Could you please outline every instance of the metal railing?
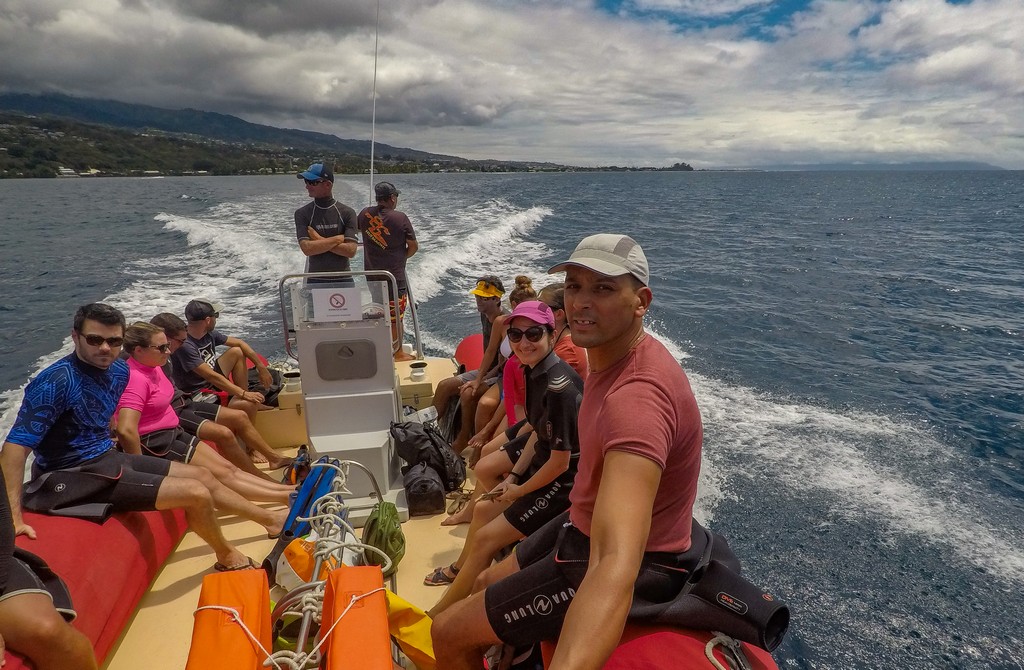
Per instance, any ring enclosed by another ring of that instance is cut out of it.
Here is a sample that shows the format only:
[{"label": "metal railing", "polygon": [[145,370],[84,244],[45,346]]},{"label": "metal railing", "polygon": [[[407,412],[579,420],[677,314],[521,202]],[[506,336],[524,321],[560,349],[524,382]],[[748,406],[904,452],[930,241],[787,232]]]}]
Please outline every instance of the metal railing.
[{"label": "metal railing", "polygon": [[[306,289],[317,288],[316,284],[309,284],[306,280],[311,278],[320,280],[365,278],[368,282],[372,276],[374,281],[386,280],[390,296],[395,296],[392,309],[387,305],[380,305],[390,314],[390,318],[396,326],[395,335],[392,340],[393,353],[397,353],[401,348],[404,338],[404,320],[400,317],[398,282],[391,272],[380,270],[354,270],[322,273],[297,273],[284,275],[279,281],[279,305],[281,312],[286,353],[294,360],[299,360],[293,349],[292,335],[295,331],[293,317],[288,308],[291,304],[284,287],[292,280],[303,280]],[[407,287],[408,309],[413,325],[415,359],[420,360],[424,358],[421,334],[418,322],[416,303],[411,287]]]}]

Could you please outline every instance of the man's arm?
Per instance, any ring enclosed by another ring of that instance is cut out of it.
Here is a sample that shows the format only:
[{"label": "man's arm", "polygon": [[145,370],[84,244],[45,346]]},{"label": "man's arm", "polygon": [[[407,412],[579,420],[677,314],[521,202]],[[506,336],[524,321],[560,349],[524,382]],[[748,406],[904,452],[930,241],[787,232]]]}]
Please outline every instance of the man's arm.
[{"label": "man's arm", "polygon": [[193,372],[207,381],[210,386],[226,392],[230,395],[245,400],[262,404],[264,399],[263,395],[257,392],[249,391],[235,384],[215,370],[208,363],[203,363],[193,369]]},{"label": "man's arm", "polygon": [[507,318],[506,314],[501,314],[496,316],[492,324],[491,336],[483,355],[477,376],[472,380],[463,385],[463,388],[470,387],[474,388],[474,393],[480,387],[483,382],[492,372],[496,366],[498,354],[502,340],[505,334],[504,324]]},{"label": "man's arm", "polygon": [[6,494],[8,498],[16,535],[24,534],[31,539],[36,539],[36,532],[32,527],[24,523],[21,503],[25,466],[30,449],[10,442],[4,442],[0,456],[0,463],[6,483]]},{"label": "man's arm", "polygon": [[639,455],[615,450],[606,454],[592,521],[590,563],[587,573],[570,606],[560,635],[550,670],[592,670],[602,667],[619,642],[630,606],[634,587],[649,533],[655,496],[661,479],[662,469],[657,463]]},{"label": "man's arm", "polygon": [[[299,239],[299,245],[300,249],[304,255],[309,256],[317,255],[331,251],[339,243],[336,237],[323,238],[310,228],[309,233],[312,236],[309,239]],[[313,239],[312,235],[317,235]]]},{"label": "man's arm", "polygon": [[115,430],[118,440],[118,445],[123,452],[137,455],[141,454],[141,442],[138,428],[141,415],[140,411],[126,407],[121,407],[117,413],[117,420]]},{"label": "man's arm", "polygon": [[409,239],[406,243],[406,258],[410,258],[417,252],[419,248],[418,243],[415,239]]},{"label": "man's arm", "polygon": [[358,243],[355,241],[347,239],[342,236],[336,236],[327,239],[337,240],[337,245],[330,249],[330,253],[332,253],[349,258],[353,258],[356,254],[358,247]]},{"label": "man's arm", "polygon": [[243,340],[230,336],[226,338],[225,345],[231,347],[238,347],[242,351],[246,358],[252,362],[259,375],[260,382],[264,388],[269,389],[273,383],[272,377],[266,365],[254,349]]},{"label": "man's arm", "polygon": [[330,252],[344,257],[351,258],[355,256],[358,249],[358,227],[357,214],[351,208],[345,207],[338,211],[341,217],[342,225],[341,234],[333,237],[338,243]]}]

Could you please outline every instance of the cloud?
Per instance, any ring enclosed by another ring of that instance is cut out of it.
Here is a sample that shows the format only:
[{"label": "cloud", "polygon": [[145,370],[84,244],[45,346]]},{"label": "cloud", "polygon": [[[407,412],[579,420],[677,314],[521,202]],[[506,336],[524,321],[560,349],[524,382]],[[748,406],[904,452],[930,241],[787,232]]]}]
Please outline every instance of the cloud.
[{"label": "cloud", "polygon": [[[782,3],[741,0],[709,4],[680,0],[635,0],[610,13],[581,0],[518,2],[507,0],[405,0],[401,9],[382,13],[377,61],[377,139],[384,143],[470,157],[552,161],[579,164],[664,165],[681,160],[699,166],[739,166],[815,160],[980,160],[1024,169],[1024,16],[1018,0],[983,0],[955,5],[936,0],[894,2],[817,0],[787,14]],[[0,86],[11,91],[55,91],[177,108],[189,107],[234,114],[252,121],[366,138],[372,113],[376,3],[369,0],[229,3],[222,0],[34,0],[8,0],[0,21]],[[714,23],[692,24],[685,19],[712,13],[719,13]]]}]

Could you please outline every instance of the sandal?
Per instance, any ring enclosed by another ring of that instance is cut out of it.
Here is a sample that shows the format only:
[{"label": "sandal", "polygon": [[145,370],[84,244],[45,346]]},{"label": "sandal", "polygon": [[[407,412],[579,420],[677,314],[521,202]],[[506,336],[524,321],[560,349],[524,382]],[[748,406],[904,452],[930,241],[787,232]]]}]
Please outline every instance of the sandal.
[{"label": "sandal", "polygon": [[[424,584],[428,586],[446,586],[452,584],[459,572],[459,570],[454,563],[450,565],[437,568],[429,575],[424,580]],[[450,571],[451,576],[448,575]]]},{"label": "sandal", "polygon": [[452,499],[445,512],[449,515],[455,515],[464,509],[472,495],[471,491],[459,490],[448,495]]},{"label": "sandal", "polygon": [[213,567],[218,572],[229,572],[253,569],[251,570],[259,569],[252,558],[247,558],[247,563],[234,566],[229,566],[216,561]]}]

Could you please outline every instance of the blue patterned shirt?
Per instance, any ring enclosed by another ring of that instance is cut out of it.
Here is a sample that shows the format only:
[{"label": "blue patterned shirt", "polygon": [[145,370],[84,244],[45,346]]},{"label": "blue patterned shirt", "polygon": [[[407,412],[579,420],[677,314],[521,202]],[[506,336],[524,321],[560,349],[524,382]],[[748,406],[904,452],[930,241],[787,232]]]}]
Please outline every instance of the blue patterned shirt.
[{"label": "blue patterned shirt", "polygon": [[109,424],[121,395],[128,383],[129,371],[126,363],[118,358],[106,371],[84,363],[73,352],[45,369],[27,384],[22,405],[6,441],[34,450],[37,465],[44,471],[73,467],[101,455],[113,447]]}]

